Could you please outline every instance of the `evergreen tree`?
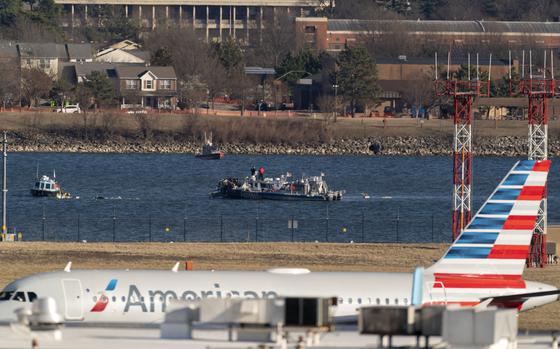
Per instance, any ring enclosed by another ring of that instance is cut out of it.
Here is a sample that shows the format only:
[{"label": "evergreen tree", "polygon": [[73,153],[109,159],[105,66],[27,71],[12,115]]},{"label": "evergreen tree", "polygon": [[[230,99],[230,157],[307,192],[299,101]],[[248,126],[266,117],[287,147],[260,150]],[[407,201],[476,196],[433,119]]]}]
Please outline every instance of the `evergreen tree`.
[{"label": "evergreen tree", "polygon": [[61,11],[61,6],[56,4],[53,0],[39,0],[36,11],[40,17],[44,18],[45,22],[50,23],[54,23],[59,15]]},{"label": "evergreen tree", "polygon": [[354,118],[358,103],[363,103],[374,102],[379,94],[380,89],[377,83],[377,75],[376,66],[373,60],[364,47],[358,46],[359,47],[348,48],[340,53],[337,60],[338,70],[336,74],[336,80],[340,88],[340,93],[346,101],[350,104],[352,115]]},{"label": "evergreen tree", "polygon": [[0,0],[0,26],[9,26],[14,24],[19,13],[21,8],[22,4],[21,0]]},{"label": "evergreen tree", "polygon": [[227,73],[230,74],[234,70],[239,67],[243,59],[243,52],[239,43],[235,39],[228,37],[220,43],[216,44],[214,48],[216,56],[224,67]]},{"label": "evergreen tree", "polygon": [[90,74],[86,76],[86,80],[84,83],[84,87],[88,90],[92,97],[94,101],[94,105],[96,109],[102,106],[108,106],[114,103],[114,95],[113,86],[107,76],[103,72],[95,71]]},{"label": "evergreen tree", "polygon": [[496,2],[496,0],[483,0],[482,5],[482,6],[484,13],[492,17],[496,17],[498,14],[498,6]]},{"label": "evergreen tree", "polygon": [[276,67],[277,76],[282,78],[282,80],[287,81],[289,85],[294,85],[297,81],[299,79],[312,74],[318,73],[322,68],[322,64],[319,56],[315,54],[309,49],[304,49],[295,54],[295,55],[290,52],[286,55],[278,67]]}]

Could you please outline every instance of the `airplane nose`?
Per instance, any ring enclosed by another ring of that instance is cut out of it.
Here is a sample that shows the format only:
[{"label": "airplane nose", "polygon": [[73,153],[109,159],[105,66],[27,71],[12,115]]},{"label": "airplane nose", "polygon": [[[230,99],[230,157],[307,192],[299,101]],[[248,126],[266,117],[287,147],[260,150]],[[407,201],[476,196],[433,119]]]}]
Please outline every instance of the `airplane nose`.
[{"label": "airplane nose", "polygon": [[19,309],[22,308],[31,308],[23,303],[19,302],[4,301],[6,302],[0,302],[0,323],[7,323],[17,321],[17,316],[15,312]]}]

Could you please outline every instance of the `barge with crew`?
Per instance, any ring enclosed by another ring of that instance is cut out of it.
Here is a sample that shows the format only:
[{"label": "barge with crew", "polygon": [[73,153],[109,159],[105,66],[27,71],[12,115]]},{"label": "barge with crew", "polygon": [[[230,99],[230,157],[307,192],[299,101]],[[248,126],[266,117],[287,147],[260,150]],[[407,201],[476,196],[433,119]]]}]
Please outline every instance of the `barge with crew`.
[{"label": "barge with crew", "polygon": [[210,194],[215,198],[239,199],[262,200],[279,200],[294,201],[298,200],[307,201],[337,201],[342,199],[344,192],[339,190],[330,190],[322,173],[320,176],[303,176],[298,179],[294,179],[290,173],[276,178],[264,178],[264,168],[260,168],[258,175],[252,168],[252,175],[242,180],[235,178],[227,178],[219,181],[216,190]]}]

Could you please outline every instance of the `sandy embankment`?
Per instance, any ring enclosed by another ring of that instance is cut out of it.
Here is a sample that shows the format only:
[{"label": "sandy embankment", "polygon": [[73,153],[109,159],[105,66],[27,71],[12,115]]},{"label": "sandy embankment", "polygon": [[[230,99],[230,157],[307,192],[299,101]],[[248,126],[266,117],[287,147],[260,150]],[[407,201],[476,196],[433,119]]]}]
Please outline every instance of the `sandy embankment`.
[{"label": "sandy embankment", "polygon": [[[315,271],[372,271],[411,272],[415,266],[428,266],[442,255],[448,245],[443,244],[358,244],[292,243],[126,243],[119,244],[103,243],[61,243],[28,242],[24,243],[0,243],[0,262],[4,267],[0,277],[0,286],[13,280],[34,273],[62,269],[68,261],[73,261],[73,268],[160,269],[171,268],[176,261],[193,260],[195,269],[213,269],[260,270],[277,266],[305,267]],[[520,328],[540,330],[560,330],[560,302],[552,304],[520,315]],[[541,269],[527,269],[525,273],[526,279],[560,286],[560,267],[556,265]]]}]

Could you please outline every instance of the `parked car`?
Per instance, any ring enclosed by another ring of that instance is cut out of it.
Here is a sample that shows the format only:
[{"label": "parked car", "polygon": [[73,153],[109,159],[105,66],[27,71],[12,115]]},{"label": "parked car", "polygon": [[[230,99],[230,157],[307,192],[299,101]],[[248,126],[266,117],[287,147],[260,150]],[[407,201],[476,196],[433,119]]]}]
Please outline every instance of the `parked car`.
[{"label": "parked car", "polygon": [[77,105],[67,105],[63,107],[60,107],[55,110],[58,113],[81,113],[81,108],[80,110],[79,104],[75,104]]}]

